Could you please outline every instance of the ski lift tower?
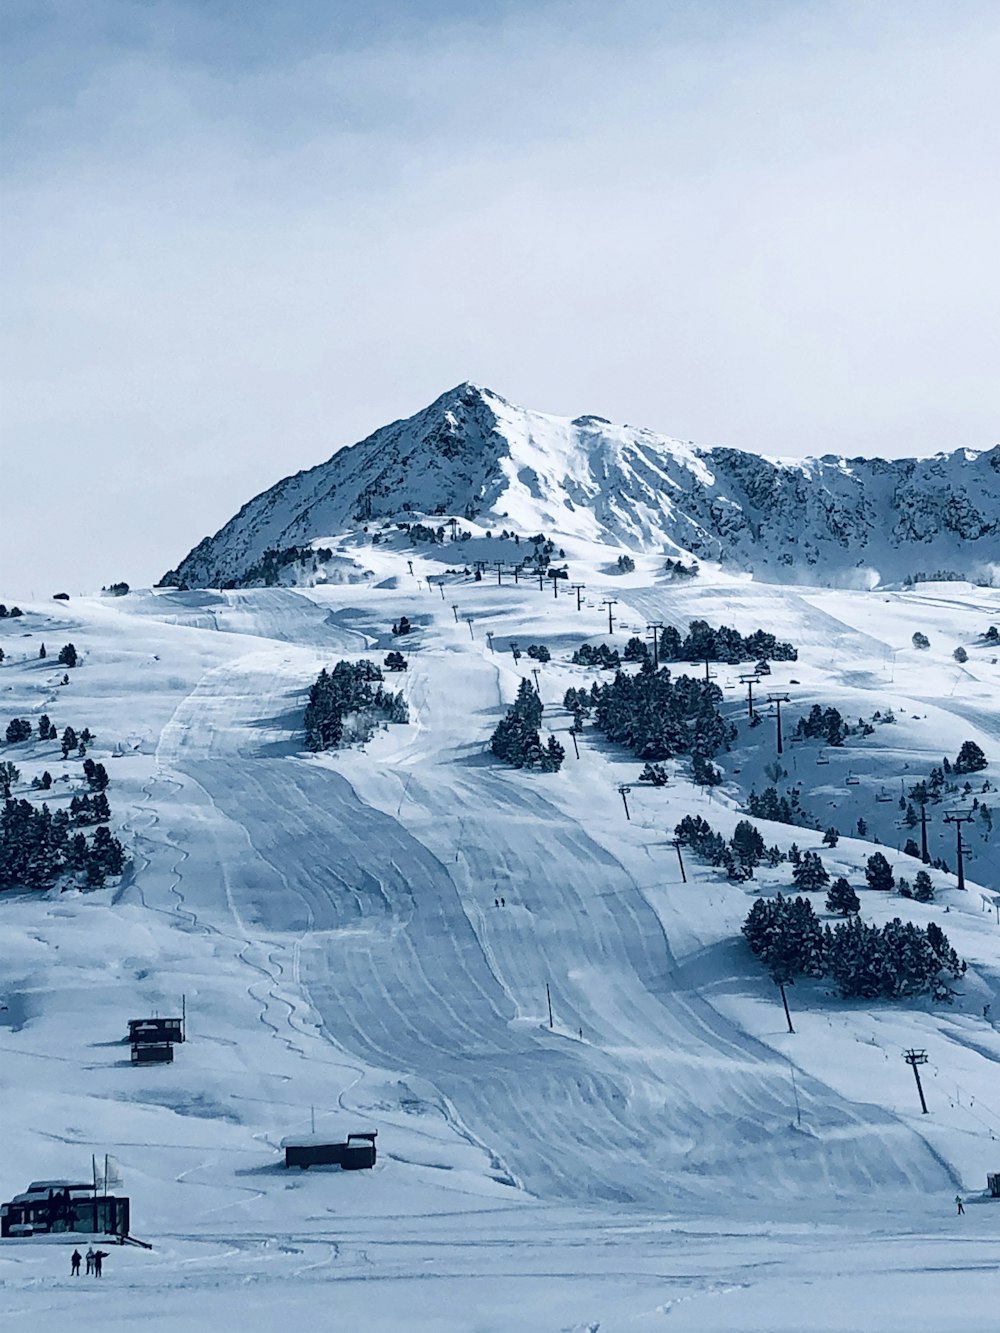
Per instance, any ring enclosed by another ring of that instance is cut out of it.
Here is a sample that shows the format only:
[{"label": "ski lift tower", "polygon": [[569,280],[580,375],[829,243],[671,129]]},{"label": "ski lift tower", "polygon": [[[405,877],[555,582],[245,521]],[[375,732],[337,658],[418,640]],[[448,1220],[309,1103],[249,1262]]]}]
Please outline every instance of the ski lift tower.
[{"label": "ski lift tower", "polygon": [[776,705],[776,751],[779,756],[783,754],[783,744],[781,714],[781,703],[790,703],[790,696],[786,693],[784,694],[768,694],[767,698],[768,702]]},{"label": "ski lift tower", "polygon": [[752,719],[754,715],[752,691],[754,685],[760,683],[760,677],[755,673],[751,674],[744,674],[740,676],[741,683],[746,684],[748,689],[748,716]]},{"label": "ski lift tower", "polygon": [[966,889],[964,869],[964,855],[969,849],[963,844],[962,835],[962,824],[972,822],[974,815],[971,810],[957,810],[945,814],[944,823],[954,824],[956,828],[956,844],[958,889],[963,891]]}]

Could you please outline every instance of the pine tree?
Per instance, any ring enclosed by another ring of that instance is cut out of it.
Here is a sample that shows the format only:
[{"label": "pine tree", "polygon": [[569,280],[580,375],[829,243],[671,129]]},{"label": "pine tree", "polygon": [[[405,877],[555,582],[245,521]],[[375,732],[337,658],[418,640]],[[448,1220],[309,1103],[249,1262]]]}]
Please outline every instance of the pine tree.
[{"label": "pine tree", "polygon": [[891,892],[896,882],[890,865],[883,853],[877,852],[868,858],[865,871],[867,881],[870,888],[877,891]]},{"label": "pine tree", "polygon": [[965,774],[979,771],[987,767],[987,759],[982,749],[974,741],[968,740],[963,743],[953,766],[955,774]]},{"label": "pine tree", "polygon": [[829,883],[830,877],[817,853],[807,850],[793,869],[793,881],[796,887],[802,891],[818,891]]},{"label": "pine tree", "polygon": [[916,901],[923,902],[929,902],[934,900],[934,890],[932,881],[926,870],[922,869],[915,876],[913,891],[913,896]]},{"label": "pine tree", "polygon": [[834,880],[827,894],[825,905],[827,911],[845,916],[858,913],[861,909],[861,903],[855,891],[846,878],[842,876]]},{"label": "pine tree", "polygon": [[78,656],[77,651],[72,643],[67,643],[60,651],[57,659],[58,663],[69,668],[75,668],[78,663]]}]

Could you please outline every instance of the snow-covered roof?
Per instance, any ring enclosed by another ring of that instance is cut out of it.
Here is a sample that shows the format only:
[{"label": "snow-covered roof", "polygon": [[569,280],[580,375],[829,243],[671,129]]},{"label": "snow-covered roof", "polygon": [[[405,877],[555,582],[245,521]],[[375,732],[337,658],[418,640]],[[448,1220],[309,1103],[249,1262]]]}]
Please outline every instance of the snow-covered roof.
[{"label": "snow-covered roof", "polygon": [[[326,1133],[314,1133],[288,1136],[282,1139],[280,1144],[281,1148],[294,1147],[313,1147],[337,1144],[346,1144],[348,1135],[345,1131],[332,1130]],[[374,1134],[376,1131],[365,1131],[353,1130],[353,1134],[366,1136]]]}]

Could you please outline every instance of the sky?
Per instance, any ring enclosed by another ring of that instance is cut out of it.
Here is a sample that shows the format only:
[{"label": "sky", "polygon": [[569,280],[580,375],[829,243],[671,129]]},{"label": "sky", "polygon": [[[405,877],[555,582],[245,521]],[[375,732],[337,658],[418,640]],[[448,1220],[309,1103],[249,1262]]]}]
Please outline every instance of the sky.
[{"label": "sky", "polygon": [[997,444],[1000,385],[1000,7],[992,0],[684,0],[365,0],[5,0],[0,12],[3,153],[0,206],[0,598],[152,582],[261,489],[472,379],[527,407],[563,415],[594,413],[685,439],[786,456],[826,453],[904,455]]}]

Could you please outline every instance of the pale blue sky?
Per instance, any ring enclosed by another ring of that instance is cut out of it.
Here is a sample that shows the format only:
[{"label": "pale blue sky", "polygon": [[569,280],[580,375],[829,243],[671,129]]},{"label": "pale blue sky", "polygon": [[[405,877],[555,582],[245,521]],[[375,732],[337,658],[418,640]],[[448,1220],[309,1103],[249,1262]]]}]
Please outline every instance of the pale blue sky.
[{"label": "pale blue sky", "polygon": [[0,515],[0,592],[153,579],[263,486],[425,403],[459,380],[475,379],[530,407],[573,415],[589,411],[698,441],[779,454],[930,451],[997,442],[1000,185],[1000,7],[954,0],[859,3],[409,3],[9,0],[3,5],[3,491],[25,497]]}]

